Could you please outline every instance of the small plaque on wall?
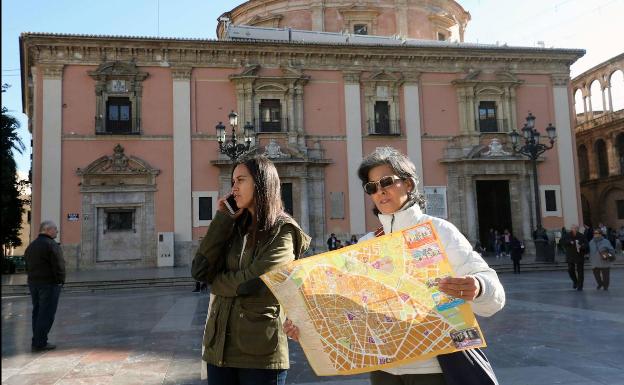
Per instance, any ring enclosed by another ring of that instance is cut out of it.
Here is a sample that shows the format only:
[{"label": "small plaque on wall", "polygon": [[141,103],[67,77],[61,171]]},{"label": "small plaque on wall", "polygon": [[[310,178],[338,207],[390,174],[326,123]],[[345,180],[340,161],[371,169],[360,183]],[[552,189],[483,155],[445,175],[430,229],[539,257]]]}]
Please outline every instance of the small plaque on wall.
[{"label": "small plaque on wall", "polygon": [[330,208],[330,219],[344,219],[344,192],[330,192],[330,199],[331,203]]},{"label": "small plaque on wall", "polygon": [[79,221],[79,214],[77,213],[68,213],[67,216],[67,220],[71,222],[74,222]]},{"label": "small plaque on wall", "polygon": [[447,203],[446,186],[424,186],[424,192],[426,203],[426,214],[437,217],[445,219],[448,217],[447,210]]}]

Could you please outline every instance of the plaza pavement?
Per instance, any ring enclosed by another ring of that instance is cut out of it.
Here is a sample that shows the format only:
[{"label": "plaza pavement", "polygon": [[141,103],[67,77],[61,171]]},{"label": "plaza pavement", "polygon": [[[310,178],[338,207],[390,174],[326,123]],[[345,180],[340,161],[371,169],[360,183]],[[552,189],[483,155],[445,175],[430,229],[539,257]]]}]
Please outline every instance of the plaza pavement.
[{"label": "plaza pavement", "polygon": [[[56,350],[43,353],[30,354],[30,298],[23,295],[2,297],[2,385],[57,385],[206,384],[200,380],[200,361],[201,337],[209,298],[206,293],[192,293],[190,287],[117,290],[62,294],[55,323],[49,341],[58,345]],[[597,291],[590,270],[586,271],[585,291],[574,291],[565,271],[523,273],[519,275],[504,273],[500,275],[507,292],[507,306],[492,318],[478,318],[489,345],[486,351],[491,360],[502,385],[624,385],[624,268],[611,270],[611,286],[609,291]],[[318,377],[313,374],[300,347],[293,343],[291,347],[291,367],[286,383],[303,385],[368,384],[367,375],[347,377]]]}]

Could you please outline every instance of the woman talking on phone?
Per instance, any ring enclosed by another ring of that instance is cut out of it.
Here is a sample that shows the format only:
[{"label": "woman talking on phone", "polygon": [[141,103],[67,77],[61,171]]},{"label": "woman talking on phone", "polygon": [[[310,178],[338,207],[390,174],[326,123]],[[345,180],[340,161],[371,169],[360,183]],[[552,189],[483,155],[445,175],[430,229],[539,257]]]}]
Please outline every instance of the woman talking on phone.
[{"label": "woman talking on phone", "polygon": [[309,245],[310,239],[293,219],[283,211],[279,176],[273,163],[264,156],[255,156],[237,161],[232,174],[232,189],[229,203],[224,197],[218,200],[218,209],[196,254],[192,264],[192,275],[196,280],[210,283],[214,299],[210,307],[203,338],[203,360],[207,362],[208,384],[231,384],[235,385],[266,384],[284,385],[289,364],[287,339],[281,327],[284,320],[284,314],[277,300],[261,280],[259,276],[302,255]]},{"label": "woman talking on phone", "polygon": [[[491,269],[478,253],[474,251],[470,243],[453,224],[444,220],[423,214],[420,205],[425,202],[417,190],[417,178],[414,164],[404,155],[390,147],[381,147],[363,159],[357,172],[365,192],[371,199],[375,207],[374,211],[382,226],[375,231],[363,236],[363,240],[405,229],[431,220],[444,247],[456,277],[443,278],[439,283],[439,289],[448,295],[468,301],[477,315],[491,316],[502,308],[505,302],[505,293],[495,271]],[[397,367],[371,372],[371,385],[463,385],[472,384],[485,385],[497,383],[496,377],[482,352],[471,351],[454,353],[424,360],[411,362]],[[291,339],[298,340],[300,330],[289,320],[284,323],[284,330]]]}]

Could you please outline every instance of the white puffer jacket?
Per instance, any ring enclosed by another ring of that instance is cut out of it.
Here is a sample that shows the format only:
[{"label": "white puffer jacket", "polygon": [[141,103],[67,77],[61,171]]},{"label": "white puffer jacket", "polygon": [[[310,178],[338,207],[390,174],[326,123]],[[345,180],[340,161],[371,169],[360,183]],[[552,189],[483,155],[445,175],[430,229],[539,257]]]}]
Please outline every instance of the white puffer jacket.
[{"label": "white puffer jacket", "polygon": [[[472,247],[470,243],[452,223],[442,219],[423,214],[418,205],[414,204],[393,214],[379,214],[379,219],[383,226],[385,235],[403,229],[431,220],[438,234],[447,254],[450,263],[457,276],[471,275],[478,279],[481,284],[482,291],[480,296],[470,303],[475,314],[487,317],[492,315],[503,308],[505,303],[505,293],[496,273]],[[437,359],[432,359],[412,362],[401,366],[383,370],[395,375],[412,374],[442,373]],[[376,237],[371,231],[360,239],[366,240]]]}]

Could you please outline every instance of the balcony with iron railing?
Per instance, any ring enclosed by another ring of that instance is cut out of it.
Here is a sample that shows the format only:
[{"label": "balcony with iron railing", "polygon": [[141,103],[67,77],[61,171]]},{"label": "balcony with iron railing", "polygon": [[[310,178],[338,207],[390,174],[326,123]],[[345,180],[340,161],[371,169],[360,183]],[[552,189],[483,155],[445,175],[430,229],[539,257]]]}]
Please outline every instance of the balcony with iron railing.
[{"label": "balcony with iron railing", "polygon": [[487,133],[492,132],[494,133],[499,132],[509,132],[513,129],[509,125],[508,119],[475,119],[475,127],[476,131],[483,133]]},{"label": "balcony with iron railing", "polygon": [[289,123],[287,118],[283,118],[279,120],[267,121],[260,119],[256,118],[254,121],[254,126],[257,133],[283,132],[282,127],[284,123],[287,128]]},{"label": "balcony with iron railing", "polygon": [[368,131],[369,135],[388,135],[397,136],[401,134],[400,120],[382,120],[378,121],[372,120],[368,120]]}]

